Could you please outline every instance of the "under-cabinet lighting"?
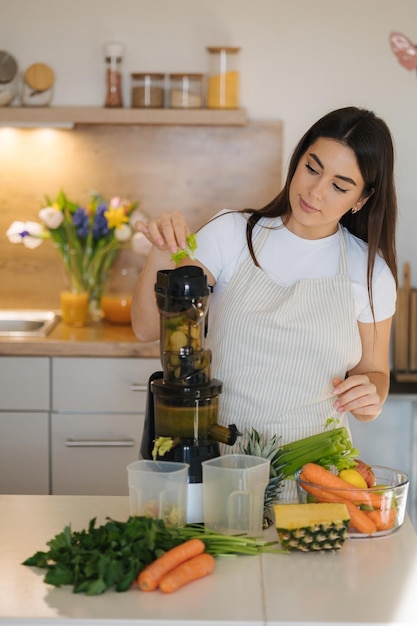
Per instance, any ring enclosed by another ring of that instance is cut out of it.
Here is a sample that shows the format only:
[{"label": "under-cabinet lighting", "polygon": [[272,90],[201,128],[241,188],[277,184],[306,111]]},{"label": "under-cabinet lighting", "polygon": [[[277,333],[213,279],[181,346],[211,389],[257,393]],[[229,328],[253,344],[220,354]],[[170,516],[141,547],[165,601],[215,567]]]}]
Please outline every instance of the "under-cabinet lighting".
[{"label": "under-cabinet lighting", "polygon": [[27,128],[31,129],[40,128],[71,129],[75,128],[73,122],[9,122],[0,122],[0,127],[13,128]]}]

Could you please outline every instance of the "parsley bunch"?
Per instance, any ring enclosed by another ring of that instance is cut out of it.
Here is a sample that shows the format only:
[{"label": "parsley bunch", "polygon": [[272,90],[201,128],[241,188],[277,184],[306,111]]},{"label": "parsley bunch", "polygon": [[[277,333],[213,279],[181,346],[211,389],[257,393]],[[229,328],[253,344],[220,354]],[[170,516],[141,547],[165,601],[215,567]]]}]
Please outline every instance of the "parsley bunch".
[{"label": "parsley bunch", "polygon": [[44,579],[46,583],[59,587],[63,585],[73,585],[73,593],[83,593],[90,596],[102,594],[110,587],[119,592],[127,591],[143,569],[166,551],[192,538],[198,537],[205,543],[207,552],[214,556],[243,554],[254,555],[269,549],[278,542],[267,542],[262,539],[249,537],[244,535],[228,536],[208,530],[199,524],[180,527],[167,527],[162,520],[141,516],[131,516],[125,523],[108,518],[104,525],[96,527],[96,518],[91,520],[87,530],[73,531],[69,526],[47,543],[49,551],[39,551],[24,561],[23,565],[40,567],[47,570]]}]

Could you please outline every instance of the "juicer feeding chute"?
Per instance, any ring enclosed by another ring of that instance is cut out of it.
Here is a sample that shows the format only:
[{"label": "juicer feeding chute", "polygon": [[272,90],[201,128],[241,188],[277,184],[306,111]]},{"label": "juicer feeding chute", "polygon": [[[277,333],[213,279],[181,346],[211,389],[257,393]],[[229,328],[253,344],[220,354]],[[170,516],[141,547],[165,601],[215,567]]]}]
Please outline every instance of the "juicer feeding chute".
[{"label": "juicer feeding chute", "polygon": [[220,455],[219,442],[233,445],[240,434],[234,425],[224,426],[217,424],[219,397],[222,390],[222,382],[211,378],[211,351],[205,348],[205,340],[209,297],[211,292],[206,276],[200,267],[186,266],[171,270],[158,271],[155,287],[156,300],[160,316],[160,352],[163,371],[153,374],[149,382],[148,402],[141,453],[144,458],[152,457],[162,460],[186,462],[190,465],[188,482],[195,485],[202,482],[202,462]]}]

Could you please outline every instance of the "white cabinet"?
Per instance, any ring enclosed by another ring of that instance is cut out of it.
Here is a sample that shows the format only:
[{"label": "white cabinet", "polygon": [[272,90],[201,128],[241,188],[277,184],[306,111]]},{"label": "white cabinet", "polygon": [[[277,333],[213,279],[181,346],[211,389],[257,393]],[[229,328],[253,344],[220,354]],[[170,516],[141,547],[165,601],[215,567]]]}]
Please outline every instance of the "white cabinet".
[{"label": "white cabinet", "polygon": [[126,466],[138,458],[143,428],[149,375],[160,369],[159,359],[111,358],[52,358],[51,469],[52,470],[52,494],[107,495],[128,495]]},{"label": "white cabinet", "polygon": [[0,359],[0,492],[11,494],[49,494],[49,437],[50,365],[48,357],[5,357]]},{"label": "white cabinet", "polygon": [[49,410],[50,401],[49,358],[45,357],[8,357],[0,357],[0,410],[15,410],[30,411]]}]

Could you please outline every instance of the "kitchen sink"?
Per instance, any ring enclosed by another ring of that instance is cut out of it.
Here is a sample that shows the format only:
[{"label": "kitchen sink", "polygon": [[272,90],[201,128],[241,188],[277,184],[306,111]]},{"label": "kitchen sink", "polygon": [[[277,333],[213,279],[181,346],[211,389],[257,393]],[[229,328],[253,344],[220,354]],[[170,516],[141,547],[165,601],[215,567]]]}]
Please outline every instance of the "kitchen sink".
[{"label": "kitchen sink", "polygon": [[36,310],[0,310],[0,337],[46,337],[59,320],[59,316],[54,311]]}]

